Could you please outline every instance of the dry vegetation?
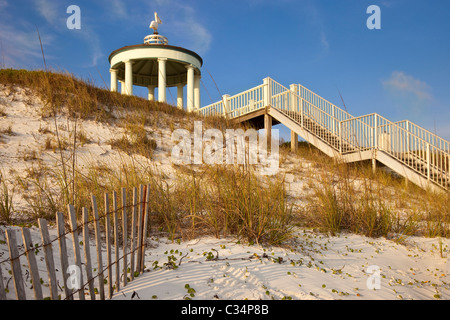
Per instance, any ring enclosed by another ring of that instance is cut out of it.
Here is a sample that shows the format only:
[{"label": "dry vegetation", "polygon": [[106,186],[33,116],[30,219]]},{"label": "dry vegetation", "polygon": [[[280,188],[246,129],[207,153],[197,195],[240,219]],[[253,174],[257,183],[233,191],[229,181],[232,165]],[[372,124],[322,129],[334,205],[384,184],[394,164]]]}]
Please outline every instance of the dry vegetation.
[{"label": "dry vegetation", "polygon": [[379,168],[374,175],[371,164],[363,162],[350,165],[339,163],[329,158],[313,147],[305,143],[301,143],[298,153],[300,157],[312,162],[312,168],[307,172],[308,182],[306,203],[300,211],[302,224],[311,227],[333,234],[343,231],[347,231],[372,237],[380,236],[402,240],[411,235],[418,235],[430,237],[450,237],[450,195],[446,193],[435,193],[418,187],[385,168]]},{"label": "dry vegetation", "polygon": [[[2,178],[0,186],[0,221],[9,224],[13,223],[34,222],[38,217],[53,220],[57,211],[66,212],[67,204],[74,204],[80,216],[82,207],[90,207],[91,193],[101,200],[105,192],[111,193],[127,187],[127,199],[132,199],[131,188],[144,184],[151,184],[150,204],[152,232],[164,232],[172,238],[190,238],[210,233],[218,237],[234,235],[249,242],[267,242],[271,244],[280,244],[289,238],[295,226],[310,227],[334,234],[345,230],[373,237],[402,237],[417,234],[433,237],[448,237],[450,233],[450,195],[436,194],[418,188],[383,170],[374,175],[369,165],[361,164],[352,166],[337,163],[309,145],[301,143],[296,159],[298,163],[311,162],[311,168],[294,170],[308,182],[302,200],[287,197],[283,169],[277,177],[263,178],[248,166],[173,166],[177,176],[170,178],[156,168],[152,160],[156,145],[150,127],[157,131],[161,126],[169,129],[182,128],[192,130],[194,120],[202,120],[204,128],[226,129],[231,125],[221,118],[203,118],[163,103],[151,102],[141,98],[124,96],[104,90],[66,74],[19,70],[0,70],[0,83],[8,86],[13,95],[15,87],[27,88],[44,102],[40,113],[43,118],[55,119],[55,128],[42,127],[39,132],[47,137],[41,151],[51,151],[59,157],[59,166],[50,167],[40,160],[40,155],[32,152],[22,155],[32,163],[24,176],[16,175],[12,189]],[[106,164],[87,160],[88,165],[81,166],[77,160],[77,149],[93,140],[82,129],[82,122],[87,120],[96,121],[122,129],[123,134],[109,141],[110,146],[128,155],[114,169]],[[21,213],[20,218],[15,217],[13,198],[18,193],[25,194],[29,209]],[[69,119],[65,128],[56,126],[56,117],[63,115]],[[286,148],[281,148],[282,163],[290,155]],[[10,127],[1,130],[0,136],[14,133]],[[100,210],[104,210],[103,201],[99,201]],[[6,116],[2,108],[0,116]],[[69,132],[65,137],[61,131]]]}]

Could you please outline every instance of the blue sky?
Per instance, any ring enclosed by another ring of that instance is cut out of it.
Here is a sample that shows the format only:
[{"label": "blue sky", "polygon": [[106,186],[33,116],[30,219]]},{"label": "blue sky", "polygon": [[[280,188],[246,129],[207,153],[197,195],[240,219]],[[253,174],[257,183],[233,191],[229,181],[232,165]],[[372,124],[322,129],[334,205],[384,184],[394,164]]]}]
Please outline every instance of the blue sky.
[{"label": "blue sky", "polygon": [[[450,18],[450,1],[446,0],[252,0],[227,1],[211,0],[99,0],[93,1],[71,0],[0,0],[0,64],[5,67],[36,69],[44,68],[36,29],[37,25],[42,38],[47,64],[54,69],[67,71],[101,86],[109,83],[109,68],[108,57],[111,52],[123,46],[143,43],[144,37],[152,32],[148,27],[153,17],[153,12],[157,11],[163,22],[159,29],[159,33],[169,38],[169,44],[184,47],[200,54],[204,60],[202,83],[202,106],[220,100],[221,94],[233,95],[262,83],[263,78],[269,76],[286,86],[296,82],[301,84],[341,107],[340,91],[348,111],[355,116],[376,112],[393,121],[408,119],[450,140]],[[81,30],[70,30],[66,28],[67,7],[74,4],[81,8]],[[369,5],[378,5],[381,9],[381,30],[369,30],[365,24],[369,16],[366,12]],[[172,90],[167,95],[169,102],[175,102],[176,91]],[[290,139],[285,128],[280,128],[285,139]],[[145,95],[145,90],[134,90],[139,94]]]}]

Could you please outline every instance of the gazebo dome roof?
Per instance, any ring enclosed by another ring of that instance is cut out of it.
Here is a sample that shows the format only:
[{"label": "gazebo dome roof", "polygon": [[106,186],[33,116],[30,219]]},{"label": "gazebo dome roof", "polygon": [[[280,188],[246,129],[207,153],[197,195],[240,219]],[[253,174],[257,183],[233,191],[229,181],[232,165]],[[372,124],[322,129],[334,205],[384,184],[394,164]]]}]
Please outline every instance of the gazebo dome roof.
[{"label": "gazebo dome roof", "polygon": [[167,69],[166,73],[167,81],[167,86],[175,86],[186,81],[187,71],[186,66],[190,65],[194,66],[195,73],[199,75],[201,74],[200,68],[202,67],[203,61],[201,57],[196,53],[190,50],[180,47],[168,45],[154,44],[141,44],[122,47],[112,52],[109,57],[110,67],[118,70],[118,80],[125,80],[125,61],[129,60],[133,60],[133,84],[140,86],[158,85],[158,59],[167,59]]},{"label": "gazebo dome roof", "polygon": [[189,54],[197,58],[200,62],[200,67],[202,66],[203,62],[202,58],[195,52],[181,47],[169,45],[153,44],[139,44],[137,45],[132,45],[123,47],[112,52],[109,57],[109,62],[111,63],[111,58],[120,52],[121,52],[134,49],[135,48],[165,48],[182,52]]}]

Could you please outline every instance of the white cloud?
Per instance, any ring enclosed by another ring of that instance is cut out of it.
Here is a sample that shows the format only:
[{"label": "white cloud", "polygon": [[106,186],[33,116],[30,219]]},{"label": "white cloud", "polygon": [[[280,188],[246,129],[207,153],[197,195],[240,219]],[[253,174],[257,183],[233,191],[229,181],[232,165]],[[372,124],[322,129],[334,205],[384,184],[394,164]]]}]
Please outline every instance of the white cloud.
[{"label": "white cloud", "polygon": [[[1,61],[6,67],[23,68],[34,68],[36,65],[41,66],[43,62],[41,48],[37,32],[36,27],[32,22],[24,18],[14,17],[11,15],[9,10],[3,10],[0,22]],[[45,28],[40,28],[40,35],[46,59],[53,59],[52,55],[45,50],[52,45],[54,41],[54,36],[45,30]],[[6,0],[0,0],[0,9],[4,9],[10,5]]]},{"label": "white cloud", "polygon": [[185,33],[185,36],[191,44],[193,49],[199,53],[203,54],[209,50],[212,40],[212,36],[208,30],[200,23],[196,20],[194,15],[190,15],[183,21],[181,21],[176,25],[180,32]]},{"label": "white cloud", "polygon": [[129,17],[129,13],[127,9],[127,5],[125,4],[123,0],[108,0],[108,1],[104,3],[106,4],[114,17],[118,19],[128,19]]},{"label": "white cloud", "polygon": [[327,37],[324,31],[322,31],[321,34],[321,43],[323,47],[326,51],[328,51],[330,47]]},{"label": "white cloud", "polygon": [[386,7],[391,8],[393,5],[394,4],[390,1],[381,1],[381,4]]},{"label": "white cloud", "polygon": [[6,8],[8,6],[8,2],[5,0],[0,0],[0,10]]},{"label": "white cloud", "polygon": [[381,81],[388,98],[396,108],[402,118],[407,118],[414,121],[429,119],[432,113],[432,106],[435,102],[431,92],[431,87],[425,82],[399,71],[394,71],[387,80]]},{"label": "white cloud", "polygon": [[104,55],[101,48],[99,36],[95,33],[91,32],[87,32],[85,38],[88,45],[91,51],[91,65],[88,66],[90,67],[96,67],[99,59],[104,57]]},{"label": "white cloud", "polygon": [[54,4],[58,2],[46,0],[35,0],[35,2],[36,8],[38,12],[47,22],[51,24],[55,24],[59,19],[59,14],[62,15],[66,12],[58,10],[58,6]]},{"label": "white cloud", "polygon": [[395,71],[391,74],[390,78],[382,82],[385,89],[389,90],[391,93],[403,95],[411,95],[415,96],[419,100],[432,100],[431,89],[428,84],[422,81],[404,73],[400,71]]},{"label": "white cloud", "polygon": [[[35,27],[27,24],[27,29],[20,29],[10,24],[0,22],[0,30],[2,30],[0,37],[2,52],[2,59],[4,58],[6,65],[10,67],[17,67],[30,66],[37,62],[42,63],[42,55],[38,35]],[[41,33],[41,39],[44,49],[46,59],[53,57],[45,52],[46,47],[51,45],[54,40],[53,36],[46,33],[45,34]]]},{"label": "white cloud", "polygon": [[330,47],[330,43],[329,43],[326,31],[326,21],[316,3],[316,2],[309,0],[302,5],[303,15],[311,26],[311,32],[316,32],[318,41],[320,44],[320,50],[315,56],[316,61],[320,60],[329,54]]}]

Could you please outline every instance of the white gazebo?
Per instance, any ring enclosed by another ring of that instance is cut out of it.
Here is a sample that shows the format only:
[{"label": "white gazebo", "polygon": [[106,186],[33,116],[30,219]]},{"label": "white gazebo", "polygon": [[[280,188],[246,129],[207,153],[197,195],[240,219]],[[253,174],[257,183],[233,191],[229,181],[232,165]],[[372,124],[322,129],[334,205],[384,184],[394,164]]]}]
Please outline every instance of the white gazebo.
[{"label": "white gazebo", "polygon": [[[158,26],[161,22],[155,12],[155,19],[150,26],[154,31],[154,33],[145,37],[144,44],[135,45],[123,47],[112,52],[109,57],[111,81],[111,91],[118,92],[118,82],[120,82],[122,94],[133,95],[133,85],[147,87],[149,100],[155,100],[155,88],[158,88],[158,101],[162,102],[166,102],[166,87],[177,87],[177,108],[183,108],[186,106],[187,111],[191,112],[200,107],[200,91],[201,69],[203,62],[201,57],[195,52],[179,47],[168,45],[168,41],[166,37],[159,35],[157,31]],[[186,103],[184,103],[184,88],[187,84]]]}]

